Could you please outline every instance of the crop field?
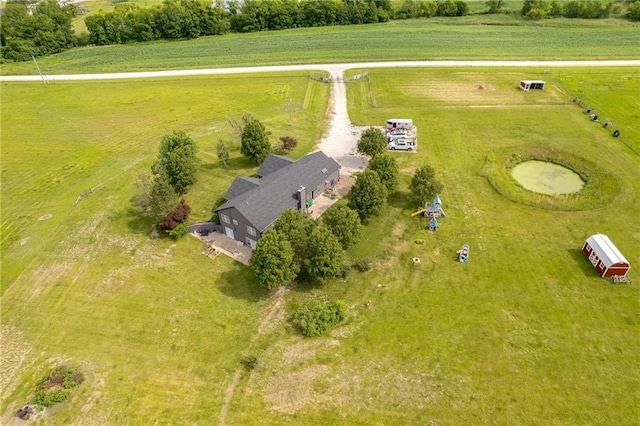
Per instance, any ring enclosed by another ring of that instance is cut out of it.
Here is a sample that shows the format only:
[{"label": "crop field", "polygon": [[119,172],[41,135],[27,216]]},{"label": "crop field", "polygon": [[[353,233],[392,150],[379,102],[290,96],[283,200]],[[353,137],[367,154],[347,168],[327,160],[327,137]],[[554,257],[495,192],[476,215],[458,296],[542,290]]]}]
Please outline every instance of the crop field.
[{"label": "crop field", "polygon": [[[305,29],[207,37],[188,41],[143,43],[124,45],[80,48],[38,59],[38,63],[44,74],[139,71],[174,69],[294,64],[405,60],[519,60],[635,59],[640,57],[639,24],[620,19],[601,20],[553,19],[536,22],[526,21],[505,15],[483,15],[443,19],[396,21],[383,24]],[[2,64],[3,75],[37,75],[36,66],[31,62]]]},{"label": "crop field", "polygon": [[[328,87],[301,73],[128,81],[3,84],[2,137],[2,424],[25,402],[39,377],[61,361],[79,365],[87,378],[70,401],[46,413],[46,424],[109,424],[163,422],[174,424],[482,424],[630,424],[637,423],[640,383],[637,366],[640,244],[640,192],[636,101],[640,75],[637,69],[453,69],[369,69],[369,78],[348,84],[350,116],[355,125],[381,125],[389,117],[412,117],[419,128],[419,153],[395,153],[402,173],[400,190],[392,195],[383,215],[368,222],[363,240],[346,254],[352,263],[367,256],[375,269],[318,287],[299,286],[270,295],[258,287],[247,268],[222,256],[208,260],[199,241],[190,237],[177,241],[149,238],[150,224],[136,213],[130,201],[136,176],[150,167],[161,135],[180,127],[199,143],[202,162],[199,182],[187,196],[195,220],[206,219],[234,176],[251,174],[254,168],[240,156],[237,138],[227,120],[249,111],[263,120],[275,139],[287,133],[300,141],[295,158],[309,151],[325,129]],[[596,163],[622,185],[611,203],[598,209],[562,212],[516,204],[496,193],[482,174],[488,153],[532,147],[556,149]],[[323,338],[303,339],[285,321],[298,304],[314,296],[347,301],[348,321]],[[412,171],[424,164],[432,165],[445,186],[441,196],[446,214],[437,233],[428,233],[424,219],[409,216],[417,206],[406,200]],[[609,235],[632,264],[629,285],[615,285],[598,277],[580,250],[584,239],[597,231]],[[620,139],[592,120],[571,99],[578,94],[623,129]],[[544,91],[525,93],[515,87],[521,78],[542,78],[549,82]],[[228,170],[216,159],[215,144],[220,137],[232,145]],[[455,253],[465,242],[471,245],[469,264],[457,263]],[[254,355],[262,362],[256,369],[244,369],[239,360]],[[294,101],[293,126],[289,127],[288,92]]]}]

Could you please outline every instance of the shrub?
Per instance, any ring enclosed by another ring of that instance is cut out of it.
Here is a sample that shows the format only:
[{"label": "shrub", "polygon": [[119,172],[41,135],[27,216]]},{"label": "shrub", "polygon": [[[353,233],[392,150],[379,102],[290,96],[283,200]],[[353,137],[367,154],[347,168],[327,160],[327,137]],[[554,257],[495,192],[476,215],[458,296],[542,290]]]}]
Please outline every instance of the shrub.
[{"label": "shrub", "polygon": [[160,230],[167,232],[173,230],[181,224],[185,222],[191,212],[191,208],[187,205],[185,200],[181,199],[180,203],[176,206],[174,210],[166,216],[160,221]]},{"label": "shrub", "polygon": [[259,366],[262,362],[261,357],[257,355],[251,355],[244,357],[241,361],[242,364],[249,369],[253,369]]},{"label": "shrub", "polygon": [[635,1],[637,2],[632,3],[628,6],[627,13],[627,18],[634,21],[640,21],[640,1]]},{"label": "shrub", "polygon": [[282,143],[281,148],[285,151],[290,151],[296,147],[297,145],[297,139],[294,138],[289,136],[283,136],[279,138]]},{"label": "shrub", "polygon": [[351,270],[351,265],[344,263],[336,275],[337,278],[346,279],[348,276]]},{"label": "shrub", "polygon": [[372,269],[373,267],[373,263],[367,258],[362,258],[356,262],[356,268],[361,272],[366,272]]},{"label": "shrub", "polygon": [[60,366],[46,374],[35,386],[35,393],[30,402],[30,404],[42,407],[50,407],[67,399],[71,395],[71,390],[80,384],[84,381],[84,377],[80,371],[75,368],[64,366]]},{"label": "shrub", "polygon": [[317,300],[313,300],[299,308],[294,315],[292,321],[295,326],[297,326],[305,337],[312,337],[321,335],[338,323],[344,320],[345,316],[345,307],[344,302],[340,301],[332,302],[324,302]]},{"label": "shrub", "polygon": [[173,229],[169,231],[169,236],[174,239],[176,240],[185,236],[188,232],[188,226],[187,222],[182,222]]}]

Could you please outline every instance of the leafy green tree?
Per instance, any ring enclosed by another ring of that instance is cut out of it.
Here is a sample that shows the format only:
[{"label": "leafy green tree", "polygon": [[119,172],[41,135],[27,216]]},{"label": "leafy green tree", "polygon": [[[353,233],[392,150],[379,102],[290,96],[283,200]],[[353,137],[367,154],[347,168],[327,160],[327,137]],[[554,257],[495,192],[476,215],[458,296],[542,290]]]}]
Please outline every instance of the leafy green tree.
[{"label": "leafy green tree", "polygon": [[298,267],[294,259],[294,255],[293,250],[288,240],[281,233],[274,229],[270,229],[258,240],[256,248],[253,251],[250,262],[250,266],[255,276],[261,285],[269,290],[289,283],[295,279]]},{"label": "leafy green tree", "polygon": [[387,195],[386,187],[382,183],[378,174],[372,170],[367,169],[358,176],[355,183],[350,191],[350,196],[349,207],[357,211],[360,218],[364,220],[376,215],[380,214],[385,203]]},{"label": "leafy green tree", "polygon": [[326,227],[319,226],[315,228],[310,236],[308,244],[308,255],[305,262],[307,272],[311,280],[317,283],[322,284],[339,274],[343,266],[344,260],[344,256],[341,245],[337,237]]},{"label": "leafy green tree", "polygon": [[485,5],[489,8],[488,11],[489,14],[495,14],[500,13],[502,9],[504,6],[504,0],[486,0]]},{"label": "leafy green tree", "polygon": [[522,15],[535,19],[538,19],[546,16],[551,6],[544,0],[524,0],[521,12]]},{"label": "leafy green tree", "polygon": [[361,137],[357,144],[357,149],[359,153],[373,157],[378,154],[385,151],[387,147],[387,140],[384,134],[376,128],[370,127],[362,133]]},{"label": "leafy green tree", "polygon": [[54,0],[44,0],[37,3],[31,12],[25,3],[9,1],[0,18],[0,41],[2,46],[1,53],[3,59],[13,61],[23,61],[30,60],[32,56],[42,56],[63,51],[75,46],[77,40],[71,25],[72,20],[76,13],[76,9],[74,5],[61,6]]},{"label": "leafy green tree", "polygon": [[270,134],[259,120],[251,115],[246,114],[243,118],[244,125],[242,130],[241,141],[241,153],[252,161],[254,164],[261,164],[271,151],[271,145],[269,141],[269,136]]},{"label": "leafy green tree", "polygon": [[153,220],[157,223],[173,211],[178,204],[179,200],[179,197],[171,184],[164,171],[160,170],[154,177],[153,185],[151,188],[148,210]]},{"label": "leafy green tree", "polygon": [[229,153],[226,145],[224,141],[225,140],[219,139],[217,145],[217,156],[219,160],[223,162],[223,163],[226,169],[227,165],[227,162],[229,158]]},{"label": "leafy green tree", "polygon": [[350,208],[345,204],[341,203],[337,203],[325,212],[321,218],[322,222],[338,239],[343,249],[347,249],[355,245],[362,234],[363,228],[359,218],[358,213]]},{"label": "leafy green tree", "polygon": [[634,21],[640,21],[640,1],[636,1],[630,4],[629,5],[627,11],[627,18]]},{"label": "leafy green tree", "polygon": [[294,259],[297,264],[301,279],[305,279],[307,275],[304,262],[308,255],[308,245],[309,237],[316,226],[316,222],[312,219],[310,215],[301,211],[285,210],[274,224],[273,228],[283,235],[289,241],[294,252]]},{"label": "leafy green tree", "polygon": [[440,181],[436,178],[434,169],[427,165],[416,170],[411,182],[410,188],[413,196],[418,203],[422,204],[433,198],[442,191],[443,187]]},{"label": "leafy green tree", "polygon": [[398,185],[398,181],[399,169],[395,158],[387,154],[377,154],[370,162],[368,168],[376,172],[379,176],[383,185],[384,185],[389,193],[390,193],[396,190]]},{"label": "leafy green tree", "polygon": [[197,157],[197,147],[194,141],[183,131],[178,130],[169,135],[165,135],[162,137],[157,160],[153,167],[155,173],[164,172],[169,182],[177,194],[184,194],[190,186],[196,182],[199,164],[199,160]]}]

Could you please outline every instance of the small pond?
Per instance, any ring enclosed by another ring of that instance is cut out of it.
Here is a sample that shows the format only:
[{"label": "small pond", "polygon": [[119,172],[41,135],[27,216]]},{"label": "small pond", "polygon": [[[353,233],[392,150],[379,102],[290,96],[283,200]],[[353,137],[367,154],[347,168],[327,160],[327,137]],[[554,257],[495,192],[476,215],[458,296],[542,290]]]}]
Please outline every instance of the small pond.
[{"label": "small pond", "polygon": [[522,187],[534,192],[552,195],[576,193],[582,189],[584,183],[578,174],[567,168],[550,162],[531,160],[519,164],[512,169],[512,175]]}]

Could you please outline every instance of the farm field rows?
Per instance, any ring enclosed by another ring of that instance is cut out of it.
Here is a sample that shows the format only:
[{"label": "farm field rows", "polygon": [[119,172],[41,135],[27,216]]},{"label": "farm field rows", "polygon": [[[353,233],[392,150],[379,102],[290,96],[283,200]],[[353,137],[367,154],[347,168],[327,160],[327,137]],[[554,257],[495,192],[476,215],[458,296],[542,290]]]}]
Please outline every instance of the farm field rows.
[{"label": "farm field rows", "polygon": [[[300,73],[129,81],[3,84],[2,125],[2,266],[3,422],[26,400],[34,383],[48,368],[62,361],[80,364],[88,377],[73,399],[47,414],[47,423],[216,423],[228,397],[226,424],[373,424],[426,424],[529,423],[534,418],[545,424],[630,424],[637,421],[640,381],[637,369],[638,273],[632,266],[630,284],[617,286],[598,278],[579,248],[586,237],[598,231],[610,236],[633,265],[640,264],[639,143],[634,110],[640,79],[638,69],[478,69],[373,69],[368,78],[348,84],[350,118],[357,126],[379,125],[390,117],[412,117],[421,131],[417,154],[396,153],[402,173],[400,190],[392,196],[382,216],[369,221],[362,241],[347,254],[352,262],[367,256],[374,261],[374,271],[352,274],[318,289],[301,286],[271,296],[258,287],[247,268],[221,256],[206,259],[199,242],[189,237],[176,242],[149,238],[149,222],[138,217],[130,202],[135,177],[151,165],[161,135],[180,127],[199,143],[202,163],[199,182],[187,198],[195,220],[206,218],[235,175],[249,175],[255,169],[239,156],[239,145],[226,119],[253,111],[276,137],[287,133],[301,140],[295,158],[310,150],[325,128],[328,87]],[[557,212],[512,203],[495,192],[481,172],[489,152],[531,146],[559,149],[598,163],[623,184],[613,203],[595,211]],[[349,307],[347,322],[322,338],[301,339],[285,320],[297,305],[310,297],[344,299]],[[427,233],[424,219],[409,216],[416,206],[407,201],[409,180],[415,168],[430,163],[445,186],[441,196],[447,216],[436,234]],[[619,139],[594,122],[571,99],[578,95],[625,129]],[[220,166],[214,152],[218,138],[234,141],[229,169]],[[546,91],[523,93],[515,87],[521,78],[540,78],[548,80]],[[239,369],[241,358],[257,354],[263,363],[254,370]],[[469,264],[457,263],[455,252],[464,242],[471,245]],[[294,127],[288,127],[287,93],[294,99]],[[231,398],[227,393],[237,370],[241,372]],[[410,264],[414,255],[423,259],[418,266]]]},{"label": "farm field rows", "polygon": [[[403,60],[570,60],[603,59],[637,59],[640,55],[638,36],[640,24],[618,19],[608,20],[582,20],[554,19],[537,22],[525,21],[504,15],[484,15],[445,19],[396,21],[383,24],[302,29],[209,37],[177,42],[161,42],[81,48],[37,59],[43,74],[91,73],[157,70],[292,64],[365,62]],[[3,75],[37,75],[36,66],[31,62],[2,64]]]}]

